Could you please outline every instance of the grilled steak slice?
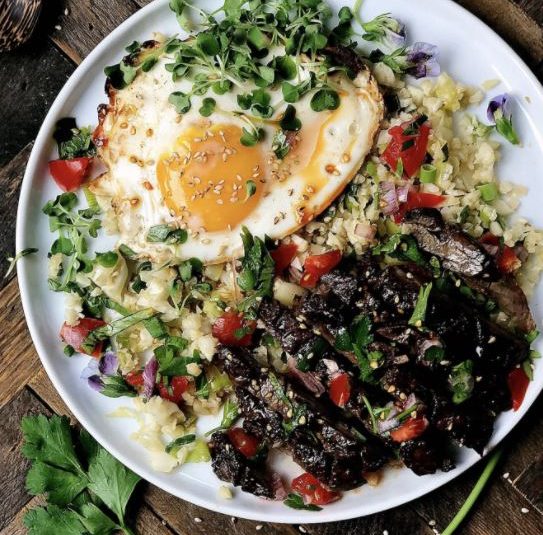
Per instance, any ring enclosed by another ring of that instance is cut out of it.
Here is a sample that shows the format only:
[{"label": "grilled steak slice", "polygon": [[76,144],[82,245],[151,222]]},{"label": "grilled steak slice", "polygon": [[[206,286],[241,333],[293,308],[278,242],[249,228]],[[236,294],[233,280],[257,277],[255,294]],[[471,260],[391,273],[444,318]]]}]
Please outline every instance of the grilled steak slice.
[{"label": "grilled steak slice", "polygon": [[410,232],[415,238],[421,249],[439,258],[446,269],[462,275],[472,277],[476,276],[486,279],[495,280],[500,277],[494,260],[479,243],[464,232],[459,226],[445,223],[439,210],[430,208],[420,208],[408,212],[404,219]]},{"label": "grilled steak slice", "polygon": [[[529,353],[529,344],[523,339],[516,337],[498,325],[492,322],[476,309],[433,288],[426,310],[425,326],[438,335],[442,341],[447,352],[447,357],[455,362],[471,359],[485,369],[509,369],[527,358]],[[381,274],[376,286],[376,291],[381,293],[383,300],[395,315],[408,319],[413,312],[422,282],[412,275],[412,271],[407,266],[388,266]]]},{"label": "grilled steak slice", "polygon": [[240,412],[244,417],[243,427],[245,431],[263,440],[266,440],[271,447],[275,447],[283,445],[286,439],[286,435],[282,425],[283,420],[280,414],[269,409],[266,406],[260,399],[250,393],[248,389],[243,387],[236,387],[235,391]]},{"label": "grilled steak slice", "polygon": [[468,286],[494,300],[498,306],[510,319],[511,326],[524,332],[529,332],[535,329],[535,323],[531,314],[526,297],[524,293],[513,276],[504,276],[498,271],[494,257],[480,244],[464,232],[456,225],[445,223],[439,211],[434,209],[417,209],[409,212],[405,218],[409,230],[416,240],[421,249],[440,258],[444,267],[460,275]]},{"label": "grilled steak slice", "polygon": [[399,452],[400,457],[406,466],[411,469],[414,473],[420,476],[435,473],[438,469],[446,472],[454,468],[454,464],[447,452],[447,446],[442,436],[434,432],[430,432],[414,440],[408,441],[401,444]]},{"label": "grilled steak slice", "polygon": [[536,324],[531,313],[526,296],[514,277],[510,275],[496,281],[491,281],[481,280],[475,277],[464,277],[463,279],[468,286],[495,301],[499,309],[505,313],[508,317],[509,323],[512,327],[521,331],[521,332],[528,333],[536,329]]},{"label": "grilled steak slice", "polygon": [[219,479],[229,482],[236,486],[240,486],[244,492],[248,492],[256,496],[269,499],[277,499],[281,498],[277,491],[277,484],[273,475],[266,470],[265,460],[260,460],[255,461],[248,459],[233,446],[228,436],[225,432],[215,432],[209,444],[212,460],[212,468]]},{"label": "grilled steak slice", "polygon": [[390,456],[389,450],[375,439],[368,435],[363,442],[352,433],[348,422],[339,420],[336,413],[329,413],[333,408],[322,405],[310,395],[296,389],[293,384],[274,374],[269,370],[259,367],[247,350],[221,348],[219,355],[224,370],[234,381],[241,411],[246,421],[243,427],[262,438],[274,437],[271,441],[281,443],[301,466],[332,489],[352,489],[364,483],[363,472],[373,471],[383,466]]}]

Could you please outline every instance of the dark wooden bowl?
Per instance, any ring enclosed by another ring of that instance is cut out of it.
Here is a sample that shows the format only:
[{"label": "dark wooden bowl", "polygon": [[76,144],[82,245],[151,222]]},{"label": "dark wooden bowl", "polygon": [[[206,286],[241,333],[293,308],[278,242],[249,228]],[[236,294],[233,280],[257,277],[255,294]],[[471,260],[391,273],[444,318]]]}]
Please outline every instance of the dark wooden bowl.
[{"label": "dark wooden bowl", "polygon": [[41,10],[42,0],[0,0],[0,52],[11,50],[19,46],[29,39],[37,23]]}]

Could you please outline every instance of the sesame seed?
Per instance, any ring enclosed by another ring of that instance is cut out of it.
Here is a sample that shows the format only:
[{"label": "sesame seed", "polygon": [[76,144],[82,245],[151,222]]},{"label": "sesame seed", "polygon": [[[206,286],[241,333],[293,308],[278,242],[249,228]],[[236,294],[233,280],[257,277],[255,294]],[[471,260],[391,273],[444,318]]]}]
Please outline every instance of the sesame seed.
[{"label": "sesame seed", "polygon": [[256,531],[260,531],[263,527],[263,525],[259,524],[255,526]]},{"label": "sesame seed", "polygon": [[436,521],[432,519],[432,521],[431,519],[428,523],[430,527],[432,527],[436,525]]},{"label": "sesame seed", "polygon": [[150,137],[153,135],[153,130],[152,128],[148,128],[146,132],[146,134],[149,138]]},{"label": "sesame seed", "polygon": [[61,25],[55,25],[54,28],[58,31],[60,31],[62,29]]},{"label": "sesame seed", "polygon": [[508,479],[510,474],[511,473],[507,472],[502,475],[502,476],[504,479]]},{"label": "sesame seed", "polygon": [[202,519],[198,517],[196,517],[193,519],[195,523],[201,523],[202,521]]},{"label": "sesame seed", "polygon": [[529,511],[529,509],[524,507],[522,509],[521,507],[521,511],[523,514],[527,514]]},{"label": "sesame seed", "polygon": [[342,156],[342,161],[345,163],[349,162],[351,159],[350,155],[346,153],[345,152]]},{"label": "sesame seed", "polygon": [[136,128],[133,126],[131,126],[130,130],[130,134],[133,135],[137,134],[136,133]]},{"label": "sesame seed", "polygon": [[307,534],[307,530],[304,527],[300,525],[298,528],[298,529],[300,532],[305,534],[306,532]]},{"label": "sesame seed", "polygon": [[128,127],[128,123],[127,122],[123,122],[120,124],[120,128],[125,129]]}]

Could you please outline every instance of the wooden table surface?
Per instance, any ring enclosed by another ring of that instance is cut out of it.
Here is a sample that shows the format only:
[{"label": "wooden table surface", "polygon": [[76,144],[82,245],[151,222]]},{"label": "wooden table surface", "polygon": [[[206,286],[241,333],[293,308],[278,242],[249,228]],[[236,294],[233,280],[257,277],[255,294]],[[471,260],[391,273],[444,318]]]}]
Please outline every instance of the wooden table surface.
[{"label": "wooden table surface", "polygon": [[[79,63],[117,25],[145,4],[149,0],[44,0],[44,8],[37,31],[30,42],[17,51],[0,54],[0,85],[3,89],[0,103],[0,259],[14,251],[15,218],[20,184],[33,142],[42,121],[56,95]],[[137,513],[137,530],[140,535],[171,535],[176,534],[209,535],[217,533],[276,535],[303,533],[319,535],[335,534],[380,535],[432,535],[445,527],[466,498],[483,467],[477,465],[455,481],[423,498],[387,512],[345,522],[299,526],[295,525],[265,524],[232,518],[200,508],[176,498],[149,484],[142,483],[134,500],[134,509]],[[0,282],[0,535],[14,535],[26,533],[21,521],[25,511],[40,501],[25,492],[24,481],[28,465],[20,453],[21,439],[20,422],[23,415],[31,413],[69,413],[42,368],[26,327],[15,276]],[[541,417],[543,402],[541,397],[506,441],[506,454],[490,483],[460,533],[482,535],[543,535],[543,421]],[[543,0],[456,0],[488,23],[512,45],[543,80]]]}]

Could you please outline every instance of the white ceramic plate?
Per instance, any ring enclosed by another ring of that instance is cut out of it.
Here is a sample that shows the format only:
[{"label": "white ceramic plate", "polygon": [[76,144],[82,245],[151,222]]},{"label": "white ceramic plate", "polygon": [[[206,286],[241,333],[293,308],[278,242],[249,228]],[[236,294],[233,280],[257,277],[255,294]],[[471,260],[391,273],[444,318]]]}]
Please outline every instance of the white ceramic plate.
[{"label": "white ceramic plate", "polygon": [[[408,502],[450,481],[476,462],[480,457],[471,450],[459,451],[456,470],[417,478],[410,470],[388,470],[382,483],[376,488],[366,486],[346,494],[342,500],[328,506],[318,513],[293,510],[280,503],[263,501],[238,491],[232,501],[218,498],[219,480],[215,477],[209,464],[189,465],[168,476],[151,470],[144,449],[127,438],[135,426],[128,420],[106,417],[115,407],[128,404],[126,400],[113,400],[96,394],[79,378],[88,358],[82,356],[66,359],[57,333],[63,320],[63,296],[48,291],[46,254],[52,241],[46,218],[40,211],[44,203],[60,193],[47,173],[47,161],[55,157],[52,133],[57,119],[74,115],[82,125],[96,123],[96,106],[105,100],[103,67],[119,61],[126,45],[134,40],[146,40],[156,31],[171,35],[180,31],[169,9],[167,0],[157,0],[141,10],[121,25],[90,54],[70,78],[54,103],[39,133],[28,164],[21,191],[17,225],[17,251],[29,247],[39,247],[39,254],[27,257],[19,264],[19,281],[24,310],[32,337],[46,371],[65,402],[81,423],[97,440],[122,462],[147,480],[170,493],[198,505],[230,515],[263,521],[298,523],[334,521],[371,514]],[[463,82],[478,85],[489,78],[503,81],[492,93],[511,92],[515,97],[515,124],[523,141],[523,148],[516,148],[504,143],[502,161],[499,165],[499,177],[526,185],[531,189],[520,210],[521,214],[543,227],[543,215],[540,204],[543,186],[537,170],[543,168],[543,92],[541,86],[525,64],[501,39],[479,20],[450,0],[365,0],[363,11],[364,20],[388,11],[407,24],[410,42],[425,41],[437,44],[441,50],[441,68]],[[521,419],[543,387],[543,367],[539,365],[522,407],[517,413],[509,412],[499,416],[489,449],[493,448]],[[291,476],[302,472],[293,462],[285,460],[279,463],[280,471]],[[542,290],[541,285],[531,303],[537,320],[541,320]],[[340,9],[342,0],[329,0],[333,8]],[[484,106],[474,111],[484,118]],[[204,7],[211,2],[201,2]]]}]

